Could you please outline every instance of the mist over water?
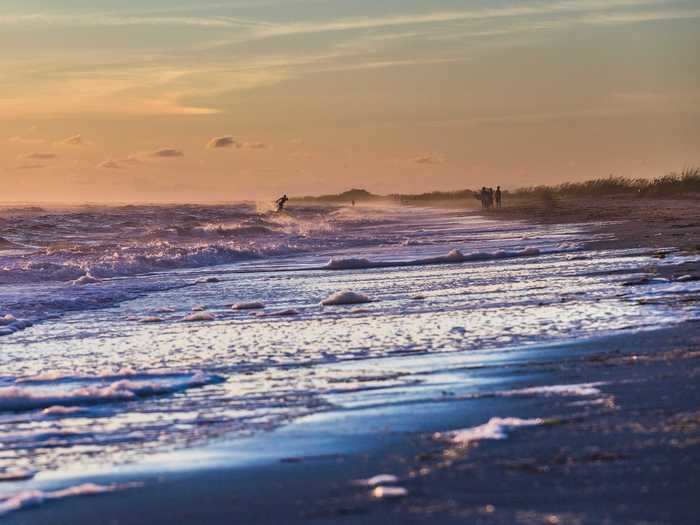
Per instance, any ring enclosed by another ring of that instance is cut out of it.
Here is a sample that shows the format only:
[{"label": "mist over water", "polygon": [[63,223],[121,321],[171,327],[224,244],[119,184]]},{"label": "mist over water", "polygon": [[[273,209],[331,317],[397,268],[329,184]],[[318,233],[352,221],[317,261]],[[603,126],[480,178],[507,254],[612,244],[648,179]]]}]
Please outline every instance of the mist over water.
[{"label": "mist over water", "polygon": [[[54,210],[0,211],[5,246],[0,248],[0,372],[0,470],[19,467],[43,472],[93,463],[135,462],[153,453],[272,430],[301,416],[332,410],[440,398],[450,383],[448,370],[504,362],[512,355],[558,341],[675,323],[697,314],[639,300],[647,295],[685,293],[698,283],[656,283],[640,291],[620,284],[651,260],[638,251],[583,251],[582,243],[592,238],[587,226],[542,226],[492,221],[460,211],[403,208],[307,206],[283,214],[259,213],[254,203],[231,206],[135,206]],[[454,354],[456,359],[436,363],[435,357]],[[489,386],[477,381],[468,386],[476,391]]]}]

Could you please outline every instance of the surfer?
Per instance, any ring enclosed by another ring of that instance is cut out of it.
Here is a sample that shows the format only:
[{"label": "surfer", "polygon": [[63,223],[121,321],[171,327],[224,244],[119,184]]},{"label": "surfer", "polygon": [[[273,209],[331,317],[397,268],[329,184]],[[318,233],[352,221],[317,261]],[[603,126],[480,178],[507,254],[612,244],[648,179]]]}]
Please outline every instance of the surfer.
[{"label": "surfer", "polygon": [[277,212],[280,212],[284,210],[284,207],[287,201],[289,200],[286,194],[283,195],[283,196],[275,201],[275,203],[277,206]]}]

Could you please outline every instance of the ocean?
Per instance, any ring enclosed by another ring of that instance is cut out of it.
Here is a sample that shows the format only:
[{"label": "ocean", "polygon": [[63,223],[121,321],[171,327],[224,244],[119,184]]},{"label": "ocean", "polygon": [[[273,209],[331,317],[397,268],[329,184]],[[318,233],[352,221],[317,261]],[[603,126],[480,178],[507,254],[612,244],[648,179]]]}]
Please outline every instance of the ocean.
[{"label": "ocean", "polygon": [[[596,224],[542,225],[491,220],[468,211],[392,206],[295,206],[281,215],[260,209],[254,202],[226,206],[182,205],[101,207],[0,207],[0,479],[36,478],[64,471],[138,463],[152,457],[218,442],[265,435],[298,419],[326,412],[395,406],[443,398],[451,392],[489,388],[485,377],[468,382],[461,371],[536,354],[549,344],[669,326],[697,316],[696,310],[653,299],[700,289],[697,282],[653,281],[642,287],[621,285],[642,275],[655,254],[647,250],[589,250],[584,244],[604,237],[592,233]],[[669,253],[662,263],[680,262],[683,257]]]}]

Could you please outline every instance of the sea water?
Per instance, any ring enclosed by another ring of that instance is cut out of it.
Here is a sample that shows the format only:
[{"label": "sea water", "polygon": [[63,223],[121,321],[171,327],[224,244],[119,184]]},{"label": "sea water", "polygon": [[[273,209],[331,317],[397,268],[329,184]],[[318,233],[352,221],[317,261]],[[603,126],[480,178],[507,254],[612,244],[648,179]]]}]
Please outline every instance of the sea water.
[{"label": "sea water", "polygon": [[488,363],[514,348],[536,352],[542,344],[673,324],[698,314],[690,308],[671,309],[662,302],[641,299],[698,291],[698,282],[655,281],[643,286],[621,286],[655,260],[642,250],[585,250],[595,225],[548,226],[490,220],[464,211],[406,207],[299,206],[284,214],[258,213],[253,203],[224,206],[126,206],[120,207],[4,208],[0,214],[0,473],[33,475],[91,464],[124,464],[164,452],[271,431],[299,417],[376,402],[398,404],[425,394],[420,385],[450,384],[450,367]]}]

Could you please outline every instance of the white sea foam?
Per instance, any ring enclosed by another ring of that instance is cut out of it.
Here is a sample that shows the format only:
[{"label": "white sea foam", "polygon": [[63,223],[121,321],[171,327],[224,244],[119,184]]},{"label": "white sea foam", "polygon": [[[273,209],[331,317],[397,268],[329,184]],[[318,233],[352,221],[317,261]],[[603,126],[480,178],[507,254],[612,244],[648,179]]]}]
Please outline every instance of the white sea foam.
[{"label": "white sea foam", "polygon": [[60,405],[64,407],[93,405],[97,404],[132,400],[170,393],[221,382],[225,380],[219,376],[197,372],[177,378],[156,380],[143,380],[123,379],[106,384],[90,384],[76,388],[59,389],[54,385],[50,388],[43,388],[32,386],[15,386],[0,388],[0,411],[21,411],[50,408],[55,405]]},{"label": "white sea foam", "polygon": [[300,313],[297,309],[289,308],[287,309],[283,309],[273,310],[265,312],[257,312],[255,315],[258,317],[277,317],[296,316]]},{"label": "white sea foam", "polygon": [[42,414],[46,416],[61,416],[84,412],[86,408],[77,406],[69,406],[55,405],[49,407],[42,410]]},{"label": "white sea foam", "polygon": [[122,490],[141,485],[136,483],[102,485],[91,483],[87,483],[54,491],[29,490],[20,492],[4,499],[0,500],[0,516],[6,515],[12,512],[24,509],[38,506],[46,502],[70,497],[96,495]]},{"label": "white sea foam", "polygon": [[11,324],[17,321],[17,317],[16,319],[12,314],[7,314],[1,317],[0,318],[0,326],[6,326]]},{"label": "white sea foam", "polygon": [[184,317],[182,321],[188,322],[209,321],[213,321],[217,318],[215,315],[209,312],[203,311],[195,311],[195,312]]},{"label": "white sea foam", "polygon": [[372,496],[378,499],[397,498],[404,497],[408,495],[408,490],[402,487],[388,486],[376,486],[372,492]]},{"label": "white sea foam", "polygon": [[343,270],[366,269],[398,267],[444,264],[450,264],[468,262],[473,262],[497,259],[502,259],[540,255],[541,251],[536,248],[529,248],[517,251],[479,252],[464,254],[459,250],[455,249],[451,250],[447,255],[427,258],[398,261],[374,261],[364,258],[333,258],[322,268],[330,270]]},{"label": "white sea foam", "polygon": [[72,281],[72,284],[76,286],[82,286],[90,284],[93,284],[101,282],[101,279],[97,278],[93,276],[89,273],[88,273]]},{"label": "white sea foam", "polygon": [[470,443],[481,440],[501,440],[506,438],[509,430],[520,427],[540,425],[545,421],[539,418],[531,419],[523,419],[511,417],[506,418],[494,417],[485,424],[470,428],[433,434],[435,439],[462,446],[468,446]]},{"label": "white sea foam", "polygon": [[244,310],[261,309],[265,307],[265,304],[261,302],[243,302],[232,305],[232,309],[237,310]]},{"label": "white sea foam", "polygon": [[350,291],[340,291],[334,293],[319,303],[324,306],[356,304],[367,303],[372,301],[369,297],[361,293]]},{"label": "white sea foam", "polygon": [[606,384],[603,382],[596,382],[594,383],[588,383],[561,385],[554,385],[531,387],[511,390],[499,393],[499,395],[506,396],[521,396],[538,395],[551,396],[553,395],[579,397],[597,396],[602,393],[597,387]]},{"label": "white sea foam", "polygon": [[162,318],[158,316],[146,316],[139,319],[141,323],[158,323],[163,322],[163,318]]},{"label": "white sea foam", "polygon": [[350,313],[357,314],[362,314],[371,313],[373,310],[369,308],[359,307],[355,307],[350,310]]},{"label": "white sea foam", "polygon": [[390,474],[379,474],[367,479],[361,479],[354,482],[355,484],[364,486],[373,487],[380,485],[389,484],[394,484],[398,483],[399,479],[397,476]]}]

